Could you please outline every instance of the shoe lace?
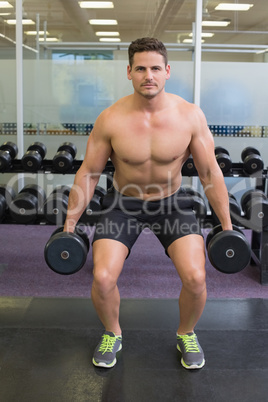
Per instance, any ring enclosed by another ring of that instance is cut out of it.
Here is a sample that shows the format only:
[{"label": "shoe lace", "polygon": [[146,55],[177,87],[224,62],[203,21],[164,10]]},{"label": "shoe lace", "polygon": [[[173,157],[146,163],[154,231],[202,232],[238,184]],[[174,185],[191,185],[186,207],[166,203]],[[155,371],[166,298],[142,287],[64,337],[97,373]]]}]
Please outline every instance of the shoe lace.
[{"label": "shoe lace", "polygon": [[192,335],[181,335],[180,338],[182,339],[185,349],[186,352],[197,353],[201,352],[200,351],[198,345],[196,341],[196,335],[194,334]]},{"label": "shoe lace", "polygon": [[105,334],[104,333],[102,342],[99,348],[99,352],[103,352],[101,353],[103,354],[107,352],[113,352],[113,348],[116,341],[116,337],[112,337],[108,335]]}]

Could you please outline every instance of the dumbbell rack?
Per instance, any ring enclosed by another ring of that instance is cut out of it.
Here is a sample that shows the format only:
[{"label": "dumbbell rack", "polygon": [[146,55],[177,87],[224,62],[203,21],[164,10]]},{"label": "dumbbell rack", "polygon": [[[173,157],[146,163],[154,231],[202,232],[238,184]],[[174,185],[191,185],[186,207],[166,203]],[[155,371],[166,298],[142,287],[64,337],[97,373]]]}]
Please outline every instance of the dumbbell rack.
[{"label": "dumbbell rack", "polygon": [[[252,231],[252,238],[251,242],[252,254],[252,262],[253,262],[260,267],[261,275],[260,282],[264,285],[268,285],[268,227],[264,227],[262,232],[258,232]],[[52,160],[45,159],[40,169],[36,172],[30,172],[32,173],[49,174],[47,173],[58,174],[75,174],[82,164],[82,160],[74,160],[72,168],[68,171],[64,173],[60,173],[54,169]],[[243,170],[243,163],[232,163],[232,166],[229,172],[224,173],[224,177],[232,178],[253,178]],[[266,184],[268,177],[268,170],[265,169],[259,172],[258,176],[253,176],[256,180],[256,189],[265,192]],[[21,173],[30,173],[24,169],[22,165],[21,160],[15,159],[9,169],[1,173],[12,173],[16,174]],[[114,173],[114,167],[111,161],[108,161],[102,173],[107,176],[107,186]],[[7,217],[0,223],[5,224],[9,224],[16,223],[11,221],[9,217]],[[204,228],[210,224],[211,219],[208,215],[203,224]],[[35,224],[45,224],[50,225],[41,218],[36,220]],[[191,176],[197,176],[197,174],[192,174]]]}]

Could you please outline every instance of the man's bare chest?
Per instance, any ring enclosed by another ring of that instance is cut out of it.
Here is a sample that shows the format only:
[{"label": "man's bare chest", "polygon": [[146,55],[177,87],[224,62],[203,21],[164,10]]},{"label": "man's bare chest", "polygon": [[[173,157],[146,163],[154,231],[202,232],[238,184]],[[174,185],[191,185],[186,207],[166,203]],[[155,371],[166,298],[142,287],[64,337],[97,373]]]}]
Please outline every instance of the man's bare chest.
[{"label": "man's bare chest", "polygon": [[117,158],[123,161],[134,164],[141,164],[150,161],[162,164],[170,163],[179,158],[183,157],[188,147],[190,140],[190,133],[185,130],[173,121],[158,121],[157,123],[144,121],[132,121],[131,124],[120,125],[112,138],[112,145],[113,151]]}]

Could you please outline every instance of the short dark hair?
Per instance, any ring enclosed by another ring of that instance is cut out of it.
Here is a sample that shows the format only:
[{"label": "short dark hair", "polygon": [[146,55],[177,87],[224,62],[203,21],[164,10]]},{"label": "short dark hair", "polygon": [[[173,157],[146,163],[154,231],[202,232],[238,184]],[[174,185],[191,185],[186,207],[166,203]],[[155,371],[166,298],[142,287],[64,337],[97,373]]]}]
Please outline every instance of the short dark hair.
[{"label": "short dark hair", "polygon": [[131,43],[128,49],[129,64],[131,69],[133,62],[134,58],[134,54],[138,52],[156,52],[162,55],[164,59],[165,65],[166,67],[168,63],[168,59],[167,52],[165,45],[162,42],[155,38],[145,37],[146,38],[141,38],[131,42]]}]

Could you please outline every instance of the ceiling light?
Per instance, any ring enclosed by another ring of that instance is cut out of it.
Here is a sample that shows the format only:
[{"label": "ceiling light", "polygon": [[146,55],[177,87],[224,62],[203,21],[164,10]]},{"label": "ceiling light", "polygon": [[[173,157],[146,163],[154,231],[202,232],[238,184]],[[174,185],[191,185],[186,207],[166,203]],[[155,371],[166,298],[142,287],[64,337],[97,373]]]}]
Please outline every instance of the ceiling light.
[{"label": "ceiling light", "polygon": [[[27,35],[37,35],[37,31],[25,31],[24,33]],[[39,31],[39,35],[44,35],[45,33],[44,31]],[[47,35],[50,33],[48,32],[46,32],[46,34]]]},{"label": "ceiling light", "polygon": [[[183,42],[184,43],[192,44],[193,43],[193,39],[184,39]],[[201,39],[201,43],[204,43],[206,41],[202,40]]]},{"label": "ceiling light", "polygon": [[59,39],[55,37],[52,37],[48,38],[44,39],[46,38],[40,38],[39,41],[42,42],[58,42],[59,40]]},{"label": "ceiling light", "polygon": [[[23,19],[22,22],[23,25],[33,25],[36,23],[33,20],[29,19]],[[9,19],[4,21],[6,22],[6,23],[10,25],[16,25],[16,19]]]},{"label": "ceiling light", "polygon": [[11,15],[11,13],[0,13],[0,16],[6,16]]},{"label": "ceiling light", "polygon": [[102,42],[121,42],[121,39],[119,38],[99,38],[99,41]]},{"label": "ceiling light", "polygon": [[117,20],[100,19],[93,19],[89,20],[89,22],[91,25],[116,25],[118,24]]},{"label": "ceiling light", "polygon": [[215,10],[234,11],[248,11],[252,6],[253,8],[253,4],[239,4],[225,3],[220,3],[217,7],[216,5]]},{"label": "ceiling light", "polygon": [[[209,33],[203,32],[201,34],[202,37],[208,37],[206,38],[211,37],[215,36],[214,35],[214,33],[211,33],[207,32]],[[193,33],[190,33],[189,36],[192,37],[193,35]]]},{"label": "ceiling light", "polygon": [[13,8],[13,7],[9,2],[5,1],[0,1],[0,8]]},{"label": "ceiling light", "polygon": [[119,32],[114,32],[110,31],[112,32],[106,31],[99,31],[94,33],[96,34],[94,35],[99,36],[119,36]]},{"label": "ceiling light", "polygon": [[229,25],[230,23],[230,21],[202,21],[202,26],[207,26],[211,27],[212,26],[225,27]]},{"label": "ceiling light", "polygon": [[113,2],[109,1],[80,1],[79,4],[81,8],[106,8],[104,9],[110,8],[114,8],[114,6]]}]

